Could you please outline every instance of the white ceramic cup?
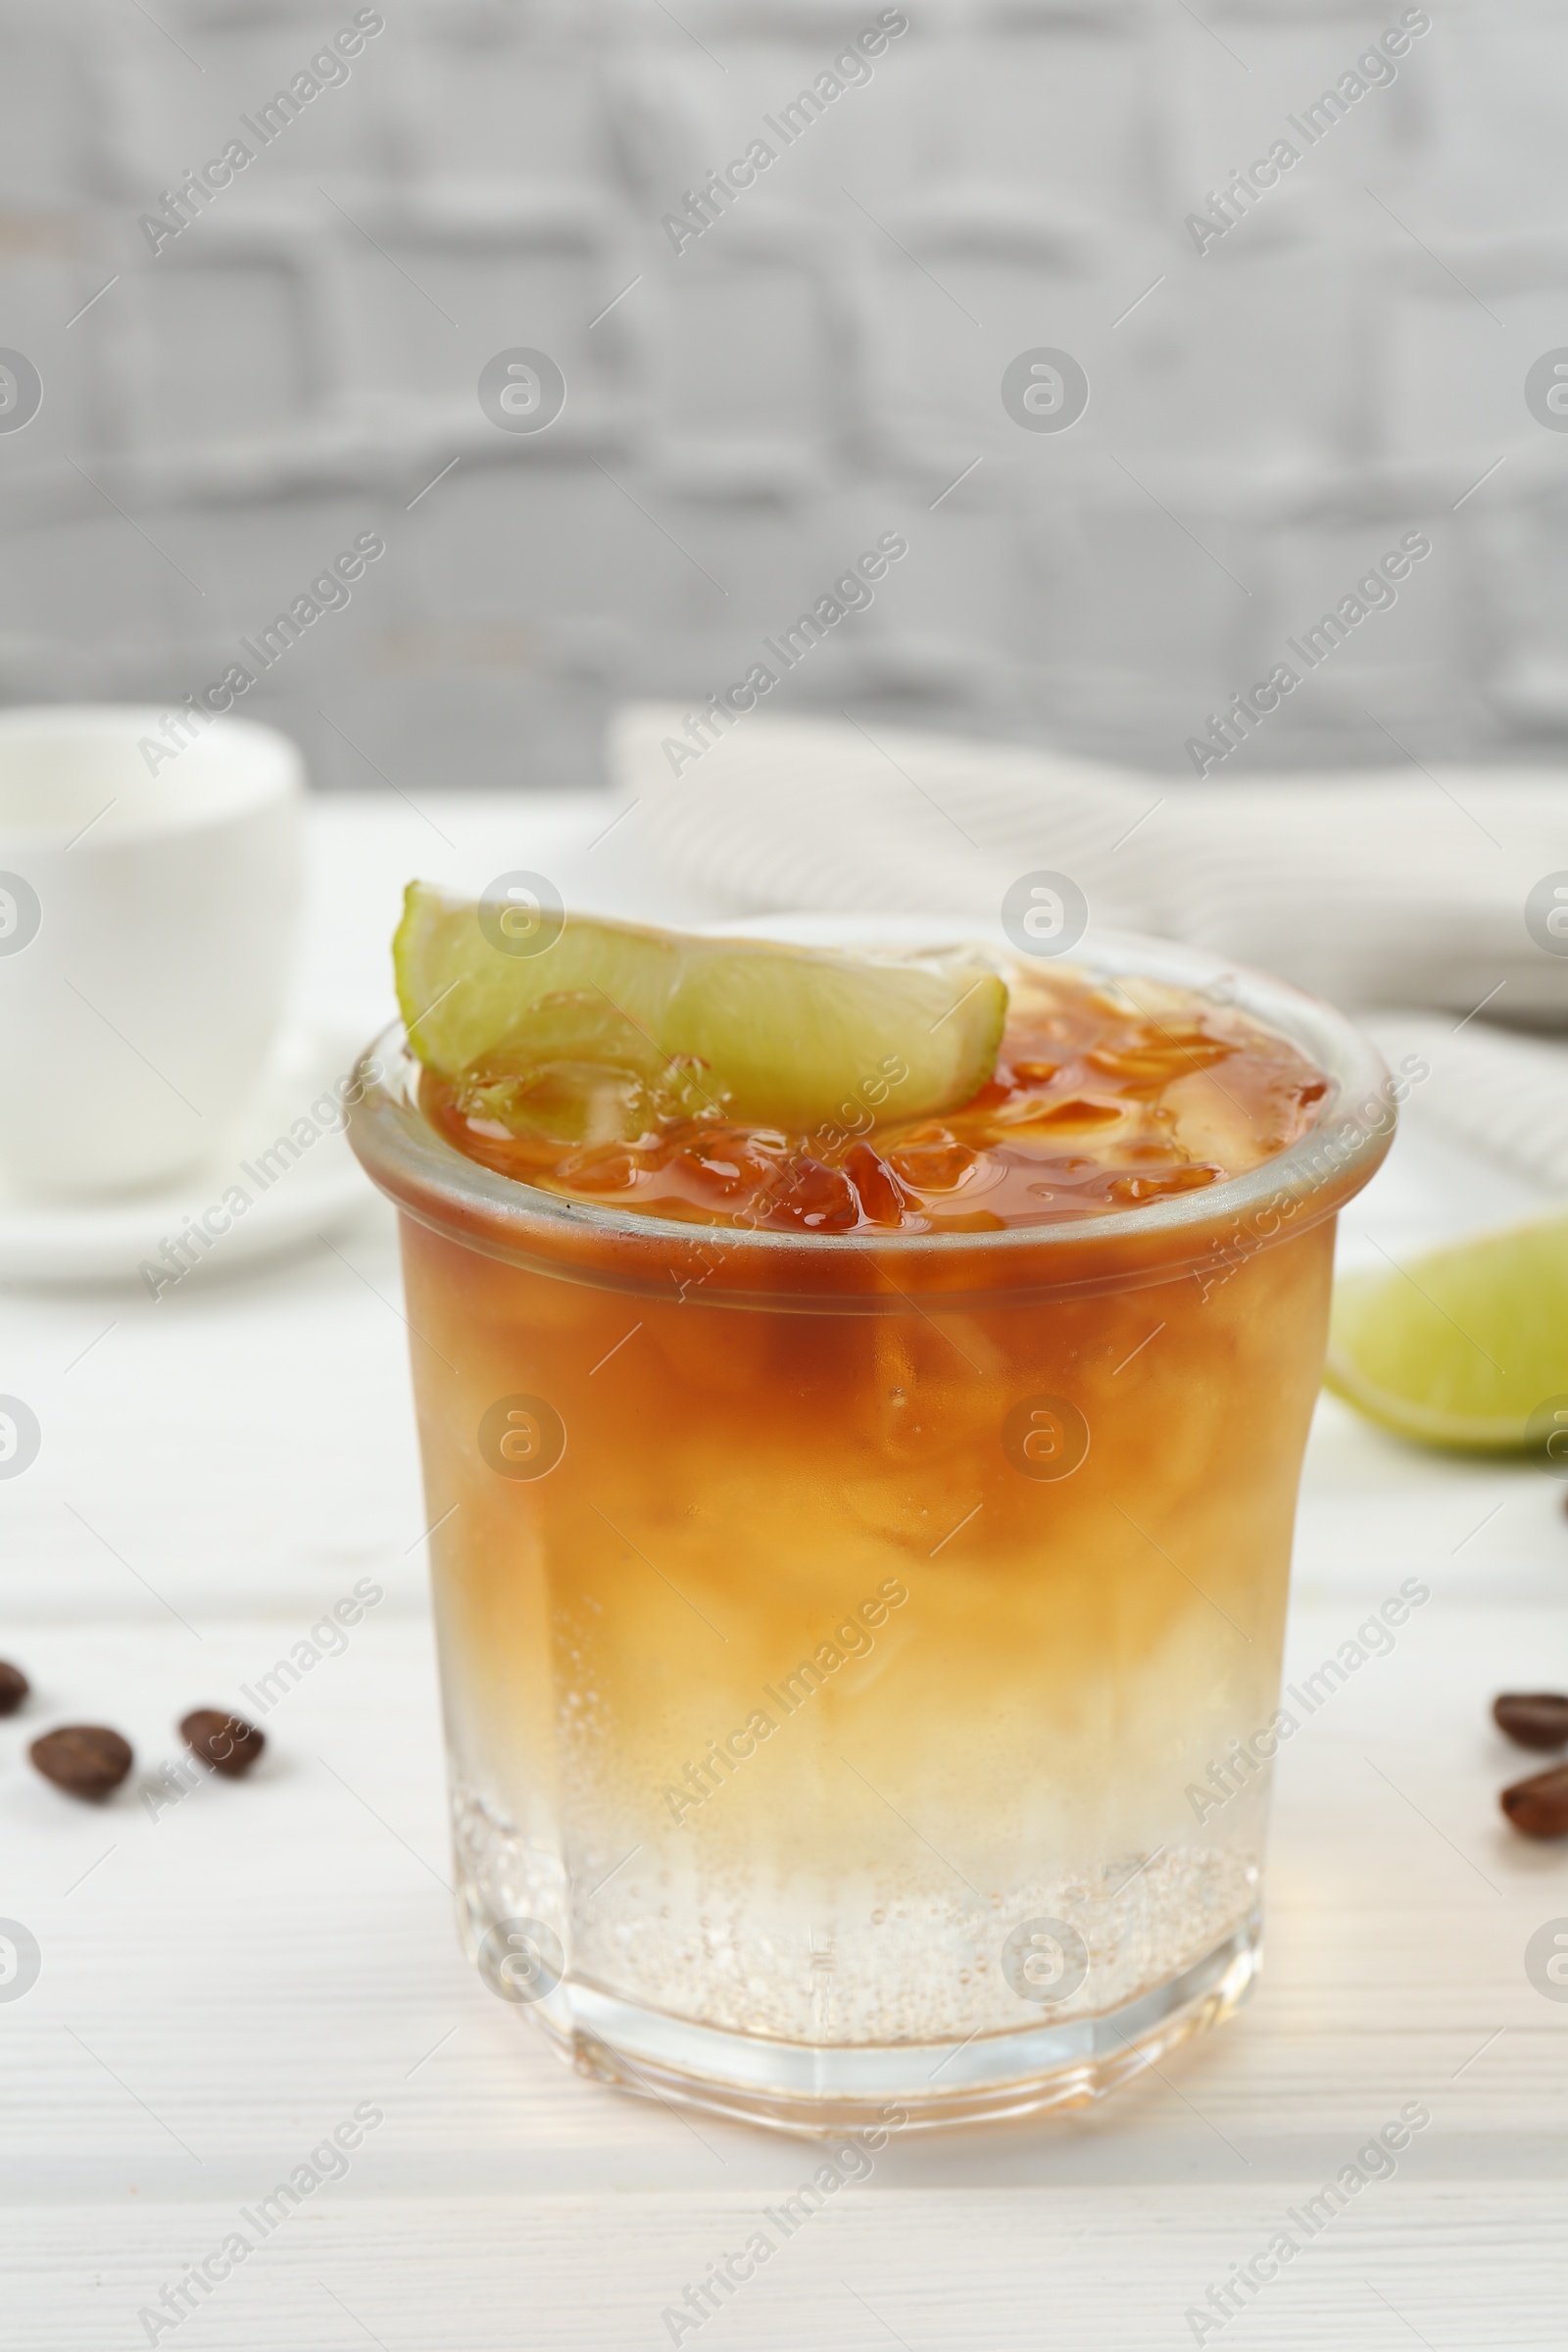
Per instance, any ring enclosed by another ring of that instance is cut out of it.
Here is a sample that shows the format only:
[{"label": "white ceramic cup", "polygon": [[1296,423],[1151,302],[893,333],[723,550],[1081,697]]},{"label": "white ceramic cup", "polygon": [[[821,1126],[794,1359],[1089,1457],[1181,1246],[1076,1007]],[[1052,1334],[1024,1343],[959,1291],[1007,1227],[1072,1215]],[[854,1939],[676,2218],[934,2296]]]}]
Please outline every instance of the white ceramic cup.
[{"label": "white ceramic cup", "polygon": [[222,1147],[226,1129],[254,1085],[282,1014],[299,914],[303,764],[294,744],[269,727],[230,716],[188,725],[185,743],[158,710],[109,706],[19,709],[0,713],[0,1181],[15,1194],[87,1197],[130,1190],[180,1174]]}]

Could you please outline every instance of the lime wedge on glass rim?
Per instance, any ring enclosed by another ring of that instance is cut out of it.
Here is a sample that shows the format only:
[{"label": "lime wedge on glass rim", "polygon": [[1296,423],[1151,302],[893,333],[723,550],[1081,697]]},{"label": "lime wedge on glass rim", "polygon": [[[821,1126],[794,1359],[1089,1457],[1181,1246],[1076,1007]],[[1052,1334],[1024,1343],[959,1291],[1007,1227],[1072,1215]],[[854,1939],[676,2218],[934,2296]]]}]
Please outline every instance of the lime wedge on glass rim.
[{"label": "lime wedge on glass rim", "polygon": [[1333,1391],[1399,1434],[1428,1444],[1472,1449],[1538,1452],[1568,1464],[1568,1216],[1559,1211],[1477,1236],[1410,1259],[1406,1265],[1347,1273],[1336,1284],[1326,1380]]},{"label": "lime wedge on glass rim", "polygon": [[412,1046],[423,1065],[452,1081],[497,1057],[548,1054],[567,1013],[576,1053],[594,1054],[592,1032],[602,1004],[605,1058],[613,1058],[628,1027],[660,1057],[688,1057],[732,1116],[804,1133],[831,1120],[867,1090],[901,1120],[940,1113],[967,1102],[992,1073],[1006,1011],[1006,984],[993,964],[973,950],[863,953],[682,934],[635,924],[457,898],[430,883],[411,883],[393,948],[398,998]]}]

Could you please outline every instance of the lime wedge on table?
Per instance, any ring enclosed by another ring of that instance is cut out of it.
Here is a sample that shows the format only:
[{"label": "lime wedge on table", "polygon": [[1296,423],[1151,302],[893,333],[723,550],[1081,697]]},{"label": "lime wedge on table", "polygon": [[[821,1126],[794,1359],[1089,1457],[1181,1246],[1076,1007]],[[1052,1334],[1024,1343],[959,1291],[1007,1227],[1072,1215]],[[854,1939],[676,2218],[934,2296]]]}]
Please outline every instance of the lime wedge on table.
[{"label": "lime wedge on table", "polygon": [[[1554,1433],[1550,1408],[1562,1406],[1566,1418],[1554,1428],[1568,1432],[1568,1215],[1558,1211],[1413,1257],[1403,1266],[1348,1273],[1336,1284],[1327,1375],[1328,1387],[1374,1417],[1409,1437],[1432,1444],[1478,1449],[1544,1449]],[[1557,1437],[1553,1455],[1564,1455],[1568,1439]]]},{"label": "lime wedge on table", "polygon": [[1008,996],[1000,974],[972,951],[859,954],[749,940],[700,937],[570,914],[557,936],[524,933],[521,953],[495,944],[495,916],[427,883],[411,883],[393,949],[399,1000],[414,1050],[425,1066],[454,1079],[484,1057],[529,1050],[531,1027],[541,1040],[559,1020],[564,994],[631,1022],[663,1054],[696,1057],[736,1117],[806,1131],[834,1118],[858,1096],[902,1120],[956,1108],[992,1074]]}]

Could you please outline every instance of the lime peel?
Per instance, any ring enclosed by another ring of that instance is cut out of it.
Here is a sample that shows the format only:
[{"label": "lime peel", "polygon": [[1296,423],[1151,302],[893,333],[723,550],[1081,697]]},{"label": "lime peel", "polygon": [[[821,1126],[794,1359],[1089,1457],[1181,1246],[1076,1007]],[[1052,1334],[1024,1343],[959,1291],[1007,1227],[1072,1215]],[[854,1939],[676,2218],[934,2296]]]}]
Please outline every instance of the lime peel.
[{"label": "lime peel", "polygon": [[1475,1450],[1524,1452],[1537,1441],[1531,1418],[1546,1401],[1568,1397],[1568,1213],[1556,1211],[1481,1234],[1413,1258],[1406,1267],[1348,1272],[1336,1285],[1326,1379],[1331,1390],[1383,1424],[1424,1444]]},{"label": "lime peel", "polygon": [[507,926],[481,920],[481,905],[417,880],[410,884],[393,953],[399,1001],[414,1051],[427,1067],[454,1080],[488,1055],[529,1052],[531,1026],[547,1032],[553,1019],[546,1001],[597,992],[605,998],[607,1030],[623,1036],[627,1020],[665,1057],[688,1056],[704,1066],[731,1116],[806,1132],[865,1111],[905,1120],[939,1114],[968,1102],[993,1072],[1007,1007],[1006,982],[983,950],[856,953],[748,939],[700,937],[576,914],[523,938],[518,952],[494,943]]}]

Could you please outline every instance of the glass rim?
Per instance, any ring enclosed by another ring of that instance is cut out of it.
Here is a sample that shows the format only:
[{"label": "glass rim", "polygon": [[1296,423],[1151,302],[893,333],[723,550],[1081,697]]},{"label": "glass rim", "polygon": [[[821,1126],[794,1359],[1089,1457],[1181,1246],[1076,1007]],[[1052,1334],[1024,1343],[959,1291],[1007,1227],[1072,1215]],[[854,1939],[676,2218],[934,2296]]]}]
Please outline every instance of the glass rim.
[{"label": "glass rim", "polygon": [[[1094,1215],[1012,1225],[989,1231],[819,1233],[674,1218],[573,1200],[497,1173],[462,1153],[426,1121],[410,1087],[419,1068],[401,1021],[392,1022],[369,1044],[356,1067],[349,1140],[373,1182],[419,1221],[482,1249],[472,1216],[482,1213],[491,1245],[512,1242],[531,1255],[552,1234],[690,1250],[696,1243],[757,1264],[819,1262],[873,1250],[878,1261],[993,1260],[999,1277],[1010,1255],[1044,1262],[1054,1249],[1071,1256],[1127,1243],[1166,1243],[1178,1258],[1181,1243],[1291,1201],[1296,1205],[1252,1249],[1299,1232],[1336,1210],[1371,1175],[1396,1125],[1393,1082],[1378,1050],[1344,1012],[1282,980],[1207,951],[1141,935],[1092,930],[1058,964],[1093,981],[1139,977],[1168,982],[1233,1007],[1297,1046],[1330,1082],[1316,1118],[1298,1142],[1250,1170],[1200,1189]],[[873,944],[870,934],[895,932],[903,945],[1002,945],[1016,961],[1019,951],[996,925],[940,915],[811,919],[824,944]],[[788,936],[789,917],[712,926],[705,936]],[[794,919],[796,937],[810,918]]]}]

